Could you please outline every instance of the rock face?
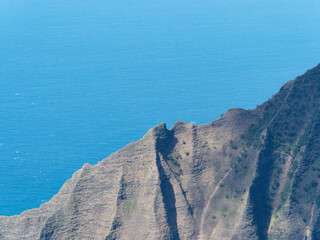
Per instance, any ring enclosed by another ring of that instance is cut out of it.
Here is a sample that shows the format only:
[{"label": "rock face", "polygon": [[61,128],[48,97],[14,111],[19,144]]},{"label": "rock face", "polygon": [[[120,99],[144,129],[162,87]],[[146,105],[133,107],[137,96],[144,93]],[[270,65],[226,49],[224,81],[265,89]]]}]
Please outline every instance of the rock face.
[{"label": "rock face", "polygon": [[28,210],[17,216],[0,217],[0,239],[99,239],[103,240],[124,239],[168,239],[183,240],[230,239],[234,240],[247,239],[268,239],[285,240],[320,239],[320,113],[320,65],[296,79],[284,85],[276,95],[254,110],[231,109],[221,118],[206,125],[197,125],[177,121],[169,131],[164,123],[151,129],[141,140],[130,144],[94,166],[86,164],[65,183],[57,195],[38,209]]}]

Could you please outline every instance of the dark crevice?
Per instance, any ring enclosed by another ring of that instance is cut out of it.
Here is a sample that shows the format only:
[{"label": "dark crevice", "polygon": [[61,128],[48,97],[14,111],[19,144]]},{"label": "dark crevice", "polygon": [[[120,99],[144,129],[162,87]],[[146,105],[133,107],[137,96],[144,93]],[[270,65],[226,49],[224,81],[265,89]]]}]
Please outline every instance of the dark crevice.
[{"label": "dark crevice", "polygon": [[180,240],[180,238],[178,230],[177,219],[176,202],[174,190],[169,178],[166,173],[161,162],[161,158],[166,159],[168,155],[172,152],[178,140],[174,136],[174,132],[170,131],[165,128],[162,128],[157,131],[155,135],[156,137],[156,163],[160,179],[160,187],[163,198],[163,200],[166,216],[167,222],[169,226],[170,236],[169,238],[173,240]]},{"label": "dark crevice", "polygon": [[274,152],[273,135],[268,129],[265,141],[264,148],[260,152],[258,157],[257,170],[256,176],[250,188],[250,192],[249,199],[252,207],[252,211],[253,223],[257,228],[257,233],[259,240],[268,240],[268,229],[271,219],[272,207],[271,203],[272,199],[270,198],[269,189],[273,169],[274,161],[273,150]]},{"label": "dark crevice", "polygon": [[299,166],[296,171],[293,183],[293,187],[292,193],[290,197],[290,211],[295,212],[297,211],[297,205],[300,199],[304,193],[301,193],[301,190],[299,191],[300,186],[303,181],[305,176],[307,176],[312,165],[319,159],[320,153],[320,143],[319,139],[320,131],[320,125],[319,110],[318,108],[314,121],[313,120],[311,131],[308,136],[308,140],[306,144],[306,148],[303,153],[303,156],[300,162]]},{"label": "dark crevice", "polygon": [[161,191],[163,198],[164,206],[166,214],[167,221],[170,229],[170,239],[172,239],[176,240],[180,239],[178,232],[177,219],[177,215],[175,203],[176,203],[174,191],[173,187],[162,166],[159,154],[157,154],[157,166],[160,178],[160,185]]},{"label": "dark crevice", "polygon": [[50,240],[54,234],[56,226],[55,225],[56,221],[56,217],[57,216],[53,215],[52,216],[48,218],[45,224],[40,233],[40,235],[39,240]]},{"label": "dark crevice", "polygon": [[122,225],[121,221],[119,217],[117,217],[113,220],[112,225],[110,231],[108,235],[105,239],[106,240],[116,240],[117,238],[117,231]]},{"label": "dark crevice", "polygon": [[181,184],[181,182],[179,178],[175,175],[174,171],[172,171],[169,165],[169,164],[166,163],[167,167],[169,168],[178,184],[179,184],[179,187],[184,198],[186,202],[188,208],[188,212],[193,216],[194,216],[193,214],[193,210],[187,198],[186,193],[183,188]]},{"label": "dark crevice", "polygon": [[113,240],[117,239],[117,230],[121,227],[123,223],[121,218],[116,216],[119,214],[119,207],[122,200],[126,199],[125,187],[126,185],[124,180],[124,176],[122,174],[120,181],[120,185],[118,193],[117,204],[116,214],[113,220],[109,233],[105,239],[106,240]]}]

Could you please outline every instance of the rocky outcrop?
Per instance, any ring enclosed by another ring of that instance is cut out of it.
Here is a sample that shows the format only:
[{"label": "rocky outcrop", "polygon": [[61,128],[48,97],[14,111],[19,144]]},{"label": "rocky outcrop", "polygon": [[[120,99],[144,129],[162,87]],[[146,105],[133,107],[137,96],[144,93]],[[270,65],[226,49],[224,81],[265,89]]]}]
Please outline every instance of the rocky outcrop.
[{"label": "rocky outcrop", "polygon": [[0,239],[182,239],[200,239],[278,239],[319,239],[320,175],[320,117],[319,113],[320,93],[320,65],[285,85],[276,95],[254,110],[231,109],[221,118],[206,125],[196,125],[179,121],[169,130],[164,123],[151,129],[141,140],[132,143],[93,166],[86,164],[65,183],[57,195],[39,208],[26,211],[20,215],[0,218]]}]

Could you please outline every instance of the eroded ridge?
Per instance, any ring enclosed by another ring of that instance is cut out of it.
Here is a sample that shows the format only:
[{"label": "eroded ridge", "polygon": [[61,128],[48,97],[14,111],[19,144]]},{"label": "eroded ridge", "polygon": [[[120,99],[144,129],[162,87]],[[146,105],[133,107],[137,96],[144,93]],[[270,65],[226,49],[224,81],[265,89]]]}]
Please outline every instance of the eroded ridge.
[{"label": "eroded ridge", "polygon": [[319,209],[320,205],[320,113],[320,65],[296,79],[285,84],[275,96],[253,110],[231,109],[222,117],[206,125],[196,125],[179,121],[170,129],[163,123],[149,130],[143,138],[126,146],[94,166],[86,164],[67,181],[56,195],[47,203],[42,204],[39,208],[26,211],[20,215],[8,217],[0,217],[0,239],[109,239],[170,239],[174,240],[241,239],[274,239],[281,240],[320,239],[319,229],[320,223]]}]

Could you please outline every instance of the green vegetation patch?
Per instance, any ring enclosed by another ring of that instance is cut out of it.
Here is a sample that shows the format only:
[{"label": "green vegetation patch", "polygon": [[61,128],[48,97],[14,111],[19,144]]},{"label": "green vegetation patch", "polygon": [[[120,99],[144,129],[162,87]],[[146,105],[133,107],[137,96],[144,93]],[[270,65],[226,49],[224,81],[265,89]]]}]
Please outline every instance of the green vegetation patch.
[{"label": "green vegetation patch", "polygon": [[130,214],[134,211],[138,209],[138,205],[136,201],[126,200],[124,202],[124,210],[126,214]]}]

